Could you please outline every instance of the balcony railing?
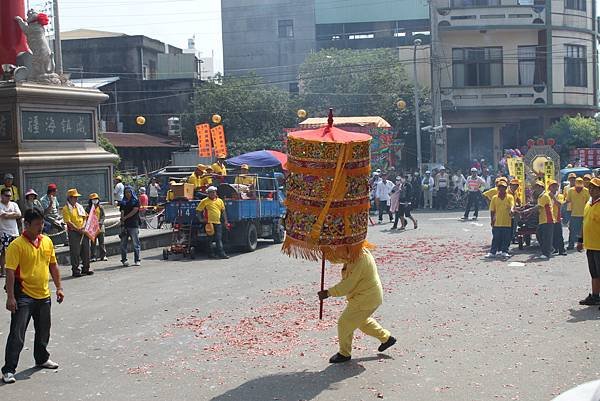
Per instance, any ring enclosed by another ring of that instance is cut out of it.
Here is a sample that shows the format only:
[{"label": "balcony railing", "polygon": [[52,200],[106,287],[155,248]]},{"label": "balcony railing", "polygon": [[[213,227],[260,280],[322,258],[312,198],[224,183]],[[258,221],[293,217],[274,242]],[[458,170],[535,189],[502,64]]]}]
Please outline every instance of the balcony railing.
[{"label": "balcony railing", "polygon": [[440,30],[463,29],[480,29],[486,26],[528,26],[534,28],[538,25],[540,30],[546,22],[545,5],[520,5],[513,3],[511,4],[504,4],[497,6],[470,6],[438,8],[438,22]]},{"label": "balcony railing", "polygon": [[483,87],[442,87],[441,94],[442,108],[447,109],[475,107],[519,106],[542,105],[546,104],[547,94],[546,85],[542,85],[522,86],[505,86]]}]

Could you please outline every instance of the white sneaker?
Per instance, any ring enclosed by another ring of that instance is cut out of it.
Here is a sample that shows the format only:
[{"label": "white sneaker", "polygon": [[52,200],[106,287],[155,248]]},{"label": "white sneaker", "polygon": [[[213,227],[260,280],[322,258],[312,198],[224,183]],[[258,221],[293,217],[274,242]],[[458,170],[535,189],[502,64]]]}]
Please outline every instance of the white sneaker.
[{"label": "white sneaker", "polygon": [[141,266],[141,262],[140,261],[136,261],[135,263],[134,261],[134,266]]},{"label": "white sneaker", "polygon": [[127,267],[129,266],[129,262],[125,261],[123,261],[122,264],[123,267]]},{"label": "white sneaker", "polygon": [[510,253],[506,252],[502,252],[502,256],[506,258],[510,258],[512,255]]},{"label": "white sneaker", "polygon": [[496,252],[495,256],[498,257],[503,257],[503,253],[501,251],[497,251],[499,252]]},{"label": "white sneaker", "polygon": [[16,381],[16,379],[14,373],[4,373],[2,377],[3,382],[7,384],[15,383]]},{"label": "white sneaker", "polygon": [[106,257],[104,257],[100,260],[103,261],[108,261],[108,258]]},{"label": "white sneaker", "polygon": [[46,362],[40,365],[37,365],[38,368],[51,369],[58,369],[59,365],[49,359]]},{"label": "white sneaker", "polygon": [[535,259],[542,260],[549,260],[550,258],[548,256],[544,255],[539,255],[535,257]]},{"label": "white sneaker", "polygon": [[485,258],[493,258],[497,255],[491,253],[487,253],[485,256]]}]

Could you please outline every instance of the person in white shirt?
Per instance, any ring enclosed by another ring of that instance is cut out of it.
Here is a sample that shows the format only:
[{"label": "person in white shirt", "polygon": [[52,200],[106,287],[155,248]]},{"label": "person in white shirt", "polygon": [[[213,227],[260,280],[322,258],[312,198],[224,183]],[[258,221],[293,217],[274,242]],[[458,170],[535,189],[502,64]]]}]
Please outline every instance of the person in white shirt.
[{"label": "person in white shirt", "polygon": [[429,170],[425,172],[425,176],[422,180],[422,187],[424,202],[424,208],[433,208],[433,195],[435,180],[431,177],[431,173]]},{"label": "person in white shirt", "polygon": [[471,208],[474,208],[474,219],[478,218],[479,207],[479,203],[481,198],[481,189],[485,187],[486,183],[483,178],[478,176],[478,170],[475,168],[471,168],[471,174],[466,181],[465,188],[467,192],[467,203],[464,215],[462,220],[468,220]]},{"label": "person in white shirt", "polygon": [[453,187],[453,191],[462,193],[464,190],[466,183],[466,179],[462,173],[461,170],[457,170],[453,175],[452,177]]},{"label": "person in white shirt", "polygon": [[149,185],[148,191],[149,201],[149,205],[152,206],[157,206],[158,202],[159,192],[161,188],[159,184],[156,179],[157,178],[152,178],[152,179]]},{"label": "person in white shirt", "polygon": [[375,201],[378,206],[379,214],[379,223],[381,224],[383,220],[383,214],[386,213],[388,214],[390,222],[394,221],[393,220],[393,216],[390,210],[390,193],[394,187],[394,183],[387,179],[387,174],[385,173],[381,175],[381,180],[377,182],[375,193]]},{"label": "person in white shirt", "polygon": [[5,187],[0,192],[0,277],[4,277],[5,273],[5,252],[11,242],[20,235],[17,223],[17,220],[21,218],[21,212],[17,203],[10,200],[12,196],[12,192],[10,187]]},{"label": "person in white shirt", "polygon": [[482,178],[484,182],[484,186],[485,185],[483,189],[484,191],[490,189],[492,186],[492,181],[493,181],[488,169],[486,168],[484,168],[482,174]]},{"label": "person in white shirt", "polygon": [[118,176],[114,178],[116,183],[113,191],[114,201],[117,205],[118,204],[123,200],[124,192],[124,185],[122,182],[122,176]]},{"label": "person in white shirt", "polygon": [[447,210],[447,199],[449,183],[450,178],[449,177],[444,166],[440,166],[440,172],[436,175],[435,180],[435,188],[437,192],[437,198],[438,200],[437,205],[438,209],[443,210]]}]

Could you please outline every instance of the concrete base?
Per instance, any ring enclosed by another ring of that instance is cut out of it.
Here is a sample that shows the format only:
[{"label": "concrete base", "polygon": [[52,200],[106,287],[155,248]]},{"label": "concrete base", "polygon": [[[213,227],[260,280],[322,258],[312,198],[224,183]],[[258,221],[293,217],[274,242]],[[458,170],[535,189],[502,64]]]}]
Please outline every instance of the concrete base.
[{"label": "concrete base", "polygon": [[[171,244],[172,234],[170,230],[146,230],[142,229],[140,232],[140,240],[142,250],[165,247]],[[120,238],[116,235],[113,235],[106,237],[105,241],[108,257],[114,256],[120,254]],[[56,254],[59,265],[70,266],[69,246],[59,245],[56,248]],[[129,252],[133,251],[130,242],[129,247]]]}]

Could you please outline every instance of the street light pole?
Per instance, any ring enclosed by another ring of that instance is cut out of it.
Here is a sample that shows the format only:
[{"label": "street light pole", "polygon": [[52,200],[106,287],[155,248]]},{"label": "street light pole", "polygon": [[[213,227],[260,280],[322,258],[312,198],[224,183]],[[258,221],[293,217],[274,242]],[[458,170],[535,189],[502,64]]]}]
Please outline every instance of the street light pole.
[{"label": "street light pole", "polygon": [[420,115],[419,104],[419,91],[418,86],[417,65],[416,58],[417,46],[420,46],[422,42],[421,39],[415,39],[413,43],[414,44],[413,59],[414,86],[414,93],[415,115],[416,136],[417,148],[417,167],[420,174],[422,173],[422,163],[421,140]]},{"label": "street light pole", "polygon": [[55,38],[54,42],[55,64],[55,72],[60,75],[64,74],[63,73],[62,53],[60,32],[59,9],[58,0],[53,0],[53,14],[54,32]]}]

